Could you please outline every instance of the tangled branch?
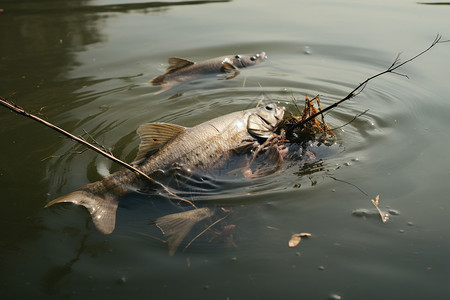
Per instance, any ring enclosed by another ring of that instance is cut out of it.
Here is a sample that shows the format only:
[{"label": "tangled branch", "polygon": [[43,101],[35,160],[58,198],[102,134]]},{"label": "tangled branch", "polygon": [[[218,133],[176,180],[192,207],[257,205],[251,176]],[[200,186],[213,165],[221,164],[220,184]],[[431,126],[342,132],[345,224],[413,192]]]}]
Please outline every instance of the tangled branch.
[{"label": "tangled branch", "polygon": [[318,116],[338,106],[343,102],[348,100],[356,96],[363,91],[366,86],[368,82],[374,79],[387,73],[391,73],[409,78],[407,75],[396,72],[397,69],[414,60],[427,52],[437,44],[440,43],[449,42],[450,40],[441,41],[442,37],[440,34],[437,34],[434,40],[431,45],[421,52],[403,62],[400,62],[400,52],[396,57],[394,61],[386,70],[376,74],[368,78],[360,84],[354,89],[346,96],[342,99],[310,116],[304,120],[296,124],[301,127],[305,124],[313,120]]}]

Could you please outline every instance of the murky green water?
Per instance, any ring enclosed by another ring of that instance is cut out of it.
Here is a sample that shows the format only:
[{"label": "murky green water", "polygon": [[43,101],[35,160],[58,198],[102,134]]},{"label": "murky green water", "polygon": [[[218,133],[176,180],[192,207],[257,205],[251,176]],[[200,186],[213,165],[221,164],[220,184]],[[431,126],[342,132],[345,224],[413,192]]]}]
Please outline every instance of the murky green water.
[{"label": "murky green water", "polygon": [[[0,112],[0,184],[2,191],[0,245],[1,289],[6,298],[88,298],[203,299],[446,299],[450,292],[448,220],[450,167],[448,156],[450,44],[440,44],[428,53],[399,70],[410,78],[387,74],[371,82],[361,94],[326,115],[330,126],[335,128],[345,124],[364,111],[368,112],[336,131],[337,143],[319,162],[306,166],[300,163],[286,165],[278,173],[241,184],[234,180],[217,185],[216,199],[233,212],[212,229],[231,229],[232,236],[203,235],[184,250],[187,241],[173,257],[169,256],[160,232],[149,221],[175,209],[160,196],[133,195],[119,208],[116,231],[104,236],[93,227],[86,209],[68,204],[44,210],[43,206],[52,199],[101,178],[97,171],[100,166],[113,171],[120,169],[93,152],[74,153],[84,149],[44,127],[2,108]],[[366,78],[387,68],[401,50],[403,61],[426,48],[438,33],[450,39],[450,5],[424,5],[409,1],[280,1],[264,4],[260,1],[186,2],[102,1],[0,1],[0,94],[78,136],[86,131],[124,161],[132,161],[140,141],[134,131],[141,123],[158,121],[190,126],[226,113],[254,106],[263,95],[266,103],[275,101],[294,111],[292,100],[320,94],[324,106],[339,100]],[[201,80],[158,95],[147,81],[165,70],[167,57],[178,56],[197,61],[221,55],[265,51],[269,57],[263,64],[245,70],[233,80]],[[383,225],[369,200],[380,194],[380,208],[391,211],[391,219]],[[314,235],[295,248],[287,247],[291,233],[308,232]],[[369,212],[365,217],[355,216],[354,211]]]}]

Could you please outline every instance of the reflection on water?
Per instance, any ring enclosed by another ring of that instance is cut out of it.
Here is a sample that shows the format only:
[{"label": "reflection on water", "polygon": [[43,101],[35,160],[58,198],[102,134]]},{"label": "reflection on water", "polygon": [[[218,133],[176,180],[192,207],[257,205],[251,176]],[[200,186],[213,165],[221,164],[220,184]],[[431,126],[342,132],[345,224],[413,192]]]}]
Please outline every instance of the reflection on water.
[{"label": "reflection on water", "polygon": [[56,294],[60,291],[59,284],[66,276],[72,272],[72,268],[75,263],[79,260],[81,255],[86,249],[86,245],[85,245],[88,234],[84,234],[81,238],[79,243],[80,243],[79,249],[76,252],[75,257],[71,259],[63,265],[53,267],[48,270],[46,274],[42,277],[41,284],[41,288],[44,293],[50,295]]},{"label": "reflection on water", "polygon": [[[87,1],[53,2],[65,12],[53,14],[49,17],[45,17],[41,14],[51,8],[48,2],[22,1],[15,3],[5,3],[1,6],[4,10],[1,16],[1,27],[9,30],[2,30],[2,40],[9,41],[0,47],[0,54],[2,58],[2,64],[3,74],[2,78],[3,86],[2,92],[4,97],[16,96],[20,98],[23,104],[39,106],[43,99],[57,100],[55,94],[71,97],[71,93],[80,86],[78,81],[61,84],[66,72],[75,66],[74,53],[81,50],[88,45],[100,42],[104,39],[98,31],[98,23],[102,19],[100,15],[71,13],[72,5],[84,5]],[[37,14],[29,14],[22,11],[28,9],[34,9]],[[50,112],[54,111],[52,106]]]},{"label": "reflection on water", "polygon": [[123,3],[119,1],[82,0],[78,1],[71,1],[70,3],[57,1],[50,4],[44,1],[40,2],[36,1],[21,2],[20,4],[13,7],[5,6],[4,11],[7,15],[11,12],[15,13],[19,13],[23,15],[36,14],[44,15],[53,14],[65,14],[68,10],[72,13],[86,13],[90,14],[97,13],[108,13],[117,12],[121,13],[136,12],[142,13],[155,12],[162,12],[167,10],[173,6],[198,5],[225,2],[230,2],[230,0],[189,1],[170,1],[166,2],[162,1],[155,2],[141,1],[142,2],[136,1],[132,3]]},{"label": "reflection on water", "polygon": [[[199,224],[170,258],[161,231],[151,222],[160,217],[184,209],[161,193],[136,192],[126,196],[119,209],[115,233],[105,236],[96,231],[85,208],[69,205],[43,210],[46,202],[101,178],[98,169],[114,172],[121,169],[109,161],[8,112],[0,112],[2,144],[0,159],[0,182],[3,193],[0,239],[2,289],[6,296],[109,297],[152,295],[162,298],[178,298],[187,295],[202,299],[221,298],[239,299],[308,298],[378,299],[381,294],[400,299],[448,296],[448,246],[443,228],[448,228],[448,161],[445,150],[448,146],[448,49],[443,45],[402,70],[410,79],[392,75],[376,79],[359,96],[324,116],[338,138],[331,148],[312,143],[306,146],[311,153],[285,163],[280,171],[260,178],[246,179],[240,173],[212,174],[177,179],[173,184],[191,191],[200,206],[215,207],[216,216]],[[336,102],[364,80],[389,66],[398,51],[405,50],[404,59],[430,43],[435,33],[448,27],[447,11],[435,5],[420,5],[406,1],[368,1],[361,5],[350,2],[279,2],[265,5],[252,1],[133,2],[99,1],[49,1],[7,2],[0,4],[1,41],[0,48],[0,94],[78,135],[91,136],[125,161],[132,162],[140,142],[135,131],[142,123],[159,121],[191,126],[230,112],[253,107],[263,98],[263,103],[278,102],[294,113],[293,97],[301,104],[305,96],[321,95],[322,107]],[[169,95],[157,95],[148,80],[164,71],[168,56],[188,57],[198,61],[231,53],[246,53],[266,50],[269,60],[229,81],[195,81]],[[286,245],[291,234],[300,232],[312,232],[312,238],[291,249]],[[380,208],[393,216],[383,225],[370,200],[380,193]]]}]

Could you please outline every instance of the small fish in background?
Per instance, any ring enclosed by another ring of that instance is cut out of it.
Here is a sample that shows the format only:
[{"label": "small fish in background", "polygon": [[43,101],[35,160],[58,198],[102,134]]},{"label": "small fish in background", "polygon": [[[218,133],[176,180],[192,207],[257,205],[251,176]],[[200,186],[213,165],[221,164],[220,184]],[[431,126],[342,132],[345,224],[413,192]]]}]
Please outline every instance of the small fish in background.
[{"label": "small fish in background", "polygon": [[219,75],[223,75],[227,79],[231,79],[240,74],[240,69],[256,65],[262,62],[266,57],[265,52],[255,53],[257,54],[233,55],[224,56],[203,61],[197,63],[186,59],[176,57],[172,57],[167,60],[169,65],[165,73],[154,78],[149,81],[152,85],[157,86],[161,85],[163,88],[154,94],[158,94],[168,90],[184,82],[190,81],[202,76],[214,74]]}]

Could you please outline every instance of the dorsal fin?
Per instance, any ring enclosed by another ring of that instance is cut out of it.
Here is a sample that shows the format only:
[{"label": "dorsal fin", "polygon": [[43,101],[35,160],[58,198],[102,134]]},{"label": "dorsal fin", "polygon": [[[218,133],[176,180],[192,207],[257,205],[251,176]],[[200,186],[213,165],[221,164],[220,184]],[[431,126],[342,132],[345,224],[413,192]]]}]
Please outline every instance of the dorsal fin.
[{"label": "dorsal fin", "polygon": [[189,66],[195,64],[195,62],[190,61],[186,59],[176,57],[172,57],[168,59],[168,61],[169,65],[166,71],[167,72],[169,73]]},{"label": "dorsal fin", "polygon": [[182,126],[165,123],[147,123],[141,125],[137,130],[141,140],[138,153],[133,163],[138,163],[145,158],[147,153],[151,151],[157,150],[178,134],[186,129],[186,128]]}]

